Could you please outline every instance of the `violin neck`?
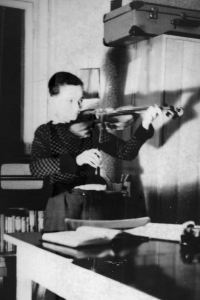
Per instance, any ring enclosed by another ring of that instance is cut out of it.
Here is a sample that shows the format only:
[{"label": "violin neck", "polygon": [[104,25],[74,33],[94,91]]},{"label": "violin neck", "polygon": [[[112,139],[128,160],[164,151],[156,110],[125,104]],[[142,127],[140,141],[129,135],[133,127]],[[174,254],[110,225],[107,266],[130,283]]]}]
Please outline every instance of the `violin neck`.
[{"label": "violin neck", "polygon": [[[141,107],[137,107],[129,109],[119,110],[118,110],[108,113],[109,114],[113,116],[126,115],[131,115],[137,113],[135,114],[139,114],[145,111],[150,107],[148,106],[145,106]],[[168,106],[160,106],[159,108],[163,111],[168,111],[172,109]]]},{"label": "violin neck", "polygon": [[109,114],[113,116],[126,115],[131,115],[137,113],[141,113],[149,108],[147,107],[136,107],[138,108],[127,109],[115,111],[108,113]]}]

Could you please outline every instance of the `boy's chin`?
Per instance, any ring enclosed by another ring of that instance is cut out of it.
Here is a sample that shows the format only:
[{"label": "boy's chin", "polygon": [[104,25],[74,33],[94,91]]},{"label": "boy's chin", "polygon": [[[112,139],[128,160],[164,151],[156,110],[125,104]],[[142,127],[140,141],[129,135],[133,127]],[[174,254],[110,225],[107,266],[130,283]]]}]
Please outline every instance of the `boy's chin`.
[{"label": "boy's chin", "polygon": [[75,121],[77,119],[77,115],[73,115],[75,116],[64,117],[60,118],[60,121],[63,123],[70,123],[71,121]]}]

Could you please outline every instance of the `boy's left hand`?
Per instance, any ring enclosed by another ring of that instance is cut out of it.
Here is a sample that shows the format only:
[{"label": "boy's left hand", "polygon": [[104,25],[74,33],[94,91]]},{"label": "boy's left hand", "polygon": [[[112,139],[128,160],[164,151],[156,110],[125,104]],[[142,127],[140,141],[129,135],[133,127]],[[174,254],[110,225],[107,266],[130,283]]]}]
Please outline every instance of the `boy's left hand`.
[{"label": "boy's left hand", "polygon": [[162,110],[155,104],[154,106],[150,106],[145,112],[142,116],[142,126],[146,129],[148,130],[150,125],[156,118],[162,114]]}]

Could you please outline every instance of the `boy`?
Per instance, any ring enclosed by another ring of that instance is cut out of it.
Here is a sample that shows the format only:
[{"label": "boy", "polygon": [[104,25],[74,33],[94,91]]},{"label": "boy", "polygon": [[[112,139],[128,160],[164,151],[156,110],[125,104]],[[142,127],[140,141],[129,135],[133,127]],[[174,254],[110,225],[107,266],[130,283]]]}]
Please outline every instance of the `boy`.
[{"label": "boy", "polygon": [[54,110],[54,116],[51,122],[42,125],[36,130],[32,148],[30,167],[32,174],[36,177],[42,178],[48,176],[53,188],[53,197],[49,199],[46,210],[44,226],[45,231],[61,231],[66,229],[64,221],[65,218],[84,219],[92,218],[86,209],[85,204],[89,198],[95,199],[100,197],[99,190],[105,190],[105,181],[100,176],[96,181],[95,171],[101,164],[101,155],[100,150],[114,157],[125,160],[133,160],[137,155],[141,147],[147,140],[153,136],[153,128],[151,124],[156,117],[161,114],[161,110],[156,106],[149,107],[145,113],[141,124],[132,137],[127,141],[120,139],[103,129],[101,133],[101,143],[99,143],[99,128],[91,126],[82,129],[79,120],[79,115],[82,107],[83,91],[83,84],[81,80],[74,75],[67,72],[58,72],[51,77],[48,85],[52,103]]}]

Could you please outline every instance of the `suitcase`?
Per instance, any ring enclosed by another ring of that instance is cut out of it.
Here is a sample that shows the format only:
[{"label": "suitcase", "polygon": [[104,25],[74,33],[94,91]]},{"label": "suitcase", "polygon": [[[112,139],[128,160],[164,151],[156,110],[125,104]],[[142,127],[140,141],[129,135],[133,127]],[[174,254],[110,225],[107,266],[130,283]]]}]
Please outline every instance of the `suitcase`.
[{"label": "suitcase", "polygon": [[163,34],[168,34],[189,37],[200,38],[200,11],[184,9],[184,8],[163,5],[150,3],[146,3],[142,1],[133,1],[128,4],[114,10],[104,15],[104,45],[113,47],[120,46],[125,46],[136,43],[143,40]]}]

